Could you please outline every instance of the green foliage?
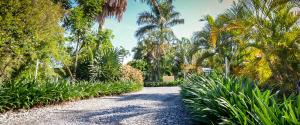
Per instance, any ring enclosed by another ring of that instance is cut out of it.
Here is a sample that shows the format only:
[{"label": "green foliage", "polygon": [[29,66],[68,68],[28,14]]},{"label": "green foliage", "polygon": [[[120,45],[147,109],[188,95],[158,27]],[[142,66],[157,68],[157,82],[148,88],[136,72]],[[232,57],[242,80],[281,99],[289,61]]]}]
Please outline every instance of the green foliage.
[{"label": "green foliage", "polygon": [[204,124],[241,124],[248,125],[246,124],[257,125],[271,125],[275,124],[279,125],[290,124],[300,124],[300,116],[299,112],[300,108],[300,95],[296,96],[292,95],[290,97],[281,99],[279,98],[277,93],[273,93],[269,90],[262,91],[257,86],[256,88],[255,83],[249,80],[235,77],[225,78],[222,76],[215,74],[211,76],[192,76],[181,86],[182,88],[181,94],[184,102],[196,122]]},{"label": "green foliage", "polygon": [[101,42],[99,49],[95,48],[97,49],[95,54],[92,60],[92,62],[89,69],[90,79],[90,80],[97,81],[112,81],[119,80],[121,73],[120,69],[121,65],[121,59],[123,58],[124,54],[124,49],[114,48],[111,42],[111,40],[113,37],[112,33],[109,29],[105,31],[101,31],[98,35],[98,42]]},{"label": "green foliage", "polygon": [[164,87],[177,86],[181,85],[183,82],[184,81],[180,79],[172,82],[146,82],[144,83],[144,87]]},{"label": "green foliage", "polygon": [[141,89],[142,85],[138,83],[128,82],[111,82],[103,83],[97,82],[93,83],[89,82],[85,82],[71,83],[66,81],[52,82],[44,82],[38,83],[31,81],[26,80],[22,81],[6,83],[0,86],[0,112],[4,112],[9,110],[20,109],[22,108],[27,109],[31,108],[35,106],[47,105],[55,103],[59,103],[65,101],[69,101],[81,99],[101,96],[108,95],[116,95],[128,92],[137,91]]},{"label": "green foliage", "polygon": [[144,72],[145,71],[147,71],[147,62],[143,60],[134,60],[129,62],[128,61],[128,65],[132,66],[132,67],[140,70]]},{"label": "green foliage", "polygon": [[[224,57],[228,57],[231,73],[236,75],[249,77],[261,81],[261,84],[268,83],[281,89],[289,91],[290,88],[295,88],[294,83],[298,80],[300,75],[298,63],[300,61],[299,50],[299,36],[300,32],[299,23],[300,15],[293,9],[299,7],[299,5],[292,1],[286,0],[276,1],[278,0],[266,0],[262,1],[258,0],[240,0],[232,5],[232,7],[222,14],[214,18],[210,16],[206,16],[202,21],[207,21],[207,26],[201,31],[195,34],[194,38],[198,41],[204,42],[208,51],[203,51],[203,60],[196,61],[202,66],[209,67],[219,72],[224,72]],[[209,53],[208,54],[209,50],[214,50]]]},{"label": "green foliage", "polygon": [[[141,26],[136,32],[135,36],[139,39],[141,44],[135,49],[136,52],[135,57],[136,59],[141,57],[145,59],[149,63],[148,70],[149,71],[147,74],[150,80],[159,81],[161,76],[164,72],[164,61],[165,55],[169,52],[170,46],[170,42],[176,38],[171,28],[172,27],[184,23],[184,19],[180,19],[180,13],[175,11],[172,1],[165,1],[155,2],[151,1],[156,5],[151,4],[151,11],[146,11],[139,14],[137,22],[138,25]],[[142,1],[145,2],[151,2],[149,1]]]},{"label": "green foliage", "polygon": [[85,18],[89,20],[89,22],[90,22],[94,21],[96,16],[100,13],[101,13],[101,12],[103,8],[102,8],[105,2],[105,0],[76,0],[79,4],[79,5],[82,9],[85,15]]},{"label": "green foliage", "polygon": [[95,55],[95,57],[93,61],[93,63],[90,67],[90,74],[91,80],[96,81],[113,81],[118,80],[121,74],[120,69],[121,63],[120,65],[119,50],[117,49],[112,48],[108,49],[105,49]]},{"label": "green foliage", "polygon": [[35,66],[37,58],[44,64],[40,68],[39,73],[45,76],[54,76],[56,75],[53,69],[48,66],[54,63],[50,59],[60,60],[64,54],[61,49],[63,44],[63,30],[59,23],[63,13],[61,8],[50,0],[40,0],[36,1],[26,0],[1,0],[0,3],[0,45],[0,80],[9,80],[12,78],[16,79],[22,77],[26,77],[33,76],[34,72],[32,72]]}]

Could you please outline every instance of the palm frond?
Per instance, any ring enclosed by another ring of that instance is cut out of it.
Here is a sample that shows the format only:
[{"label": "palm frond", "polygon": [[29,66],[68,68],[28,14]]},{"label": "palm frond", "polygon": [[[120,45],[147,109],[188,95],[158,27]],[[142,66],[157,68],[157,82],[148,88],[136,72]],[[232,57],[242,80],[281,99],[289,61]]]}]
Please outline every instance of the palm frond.
[{"label": "palm frond", "polygon": [[172,27],[179,24],[184,24],[184,19],[175,19],[166,24],[168,27]]},{"label": "palm frond", "polygon": [[123,15],[123,14],[126,10],[127,6],[127,0],[105,0],[105,2],[102,8],[102,12],[98,15],[97,19],[100,25],[103,25],[104,21],[106,17],[116,17],[119,22],[122,19]]},{"label": "palm frond", "polygon": [[152,13],[148,12],[142,12],[144,13],[140,13],[138,17],[137,24],[140,25],[154,24],[159,21],[157,19]]},{"label": "palm frond", "polygon": [[139,38],[140,38],[151,31],[152,31],[158,28],[157,25],[146,25],[146,26],[139,28],[138,31],[137,30],[135,36]]}]

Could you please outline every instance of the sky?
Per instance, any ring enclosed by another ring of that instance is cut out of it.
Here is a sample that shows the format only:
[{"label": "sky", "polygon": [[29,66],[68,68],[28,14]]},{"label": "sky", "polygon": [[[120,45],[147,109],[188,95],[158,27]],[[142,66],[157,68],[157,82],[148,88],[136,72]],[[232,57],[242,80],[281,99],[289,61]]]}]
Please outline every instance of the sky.
[{"label": "sky", "polygon": [[[185,20],[185,24],[176,26],[172,28],[177,38],[185,37],[190,38],[195,31],[200,31],[206,23],[198,21],[204,16],[209,15],[216,16],[222,13],[232,5],[233,0],[224,0],[221,3],[220,0],[174,0],[175,11],[176,11],[181,13],[181,17]],[[130,51],[130,56],[126,57],[123,63],[127,63],[128,61],[132,60],[133,53],[131,51],[137,44],[137,40],[134,35],[139,27],[136,22],[139,13],[149,10],[149,7],[145,3],[135,2],[135,0],[128,0],[128,4],[127,9],[124,15],[123,14],[123,18],[120,23],[114,19],[107,19],[104,25],[104,28],[113,30],[114,37],[113,41],[113,45],[117,47],[122,46],[126,49]]]}]

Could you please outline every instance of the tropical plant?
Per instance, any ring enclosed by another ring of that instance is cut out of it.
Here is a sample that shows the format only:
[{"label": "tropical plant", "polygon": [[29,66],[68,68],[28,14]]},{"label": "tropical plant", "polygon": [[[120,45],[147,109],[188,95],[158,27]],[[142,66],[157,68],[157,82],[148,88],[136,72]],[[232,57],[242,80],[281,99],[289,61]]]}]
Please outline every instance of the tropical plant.
[{"label": "tropical plant", "polygon": [[[266,60],[266,64],[270,69],[272,73],[270,79],[273,82],[277,82],[279,86],[283,85],[285,87],[290,86],[294,86],[294,82],[300,77],[300,71],[298,63],[300,60],[300,52],[298,47],[300,42],[299,40],[300,28],[298,22],[300,18],[299,14],[293,12],[293,8],[298,7],[293,1],[285,0],[278,1],[274,0],[259,1],[255,0],[240,3],[252,14],[251,18],[252,18],[250,27],[252,27],[251,31],[247,34],[251,37],[249,38],[254,41],[251,46],[260,50],[259,58]],[[289,83],[291,84],[284,84]]]},{"label": "tropical plant", "polygon": [[161,78],[160,77],[161,71],[160,64],[164,55],[168,50],[169,42],[171,42],[175,37],[172,31],[171,27],[172,27],[179,24],[183,24],[185,20],[181,19],[180,20],[180,15],[178,12],[174,11],[174,6],[172,5],[172,1],[166,1],[158,3],[159,9],[158,11],[156,7],[151,6],[151,12],[147,12],[140,13],[138,19],[137,24],[143,26],[139,28],[139,29],[136,33],[136,37],[137,37],[142,41],[153,47],[154,48],[150,50],[152,51],[146,53],[151,54],[153,71],[155,71],[156,76],[155,74],[154,80],[157,81]]},{"label": "tropical plant", "polygon": [[98,29],[99,31],[102,30],[102,27],[105,21],[105,18],[110,17],[116,17],[119,22],[122,18],[123,14],[126,10],[127,6],[127,0],[104,0],[104,4],[102,6],[102,10],[97,16],[97,20],[99,24],[99,28]]},{"label": "tropical plant", "polygon": [[123,49],[125,48],[114,48],[111,42],[111,40],[113,37],[113,36],[111,31],[106,31],[101,34],[100,33],[98,40],[102,40],[101,45],[99,48],[99,49],[92,59],[89,70],[90,74],[90,80],[95,81],[115,81],[120,79],[121,71],[121,66],[122,60],[126,54],[126,50]]},{"label": "tropical plant", "polygon": [[[196,61],[201,65],[207,65],[218,71],[224,71],[225,56],[229,61],[230,69],[231,73],[238,75],[245,76],[261,81],[261,83],[271,82],[272,83],[278,83],[274,86],[280,86],[284,83],[294,83],[299,75],[299,66],[294,62],[299,62],[299,48],[295,47],[299,45],[299,36],[294,34],[299,34],[299,26],[296,21],[299,21],[299,15],[291,10],[298,6],[292,1],[283,0],[279,2],[274,0],[257,1],[255,0],[245,1],[241,0],[233,5],[232,7],[223,14],[219,15],[215,21],[211,16],[206,16],[204,20],[207,20],[208,24],[203,31],[197,33],[195,37],[196,40],[204,42],[207,48],[211,50],[212,53],[203,53],[205,56],[204,60]],[[290,84],[284,87],[291,87],[295,84]],[[290,20],[284,20],[287,16]],[[292,73],[286,73],[288,72],[294,72]]]},{"label": "tropical plant", "polygon": [[93,81],[114,81],[119,80],[121,74],[120,67],[121,66],[119,54],[119,50],[114,48],[105,48],[105,50],[102,50],[95,55],[93,62],[89,69],[90,69],[90,79]]},{"label": "tropical plant", "polygon": [[20,108],[27,109],[31,108],[35,106],[40,106],[58,103],[75,100],[88,98],[109,95],[116,95],[128,92],[137,91],[142,88],[142,84],[127,81],[125,82],[111,82],[105,83],[97,82],[93,83],[89,82],[78,82],[73,84],[69,82],[65,81],[60,81],[56,82],[50,81],[44,81],[39,83],[29,80],[21,80],[21,81],[5,83],[0,85],[0,112],[4,112],[9,110],[22,109]]},{"label": "tropical plant", "polygon": [[141,59],[137,60],[134,60],[127,63],[127,65],[129,65],[134,68],[138,69],[144,72],[147,71],[147,65],[148,65],[146,61]]},{"label": "tropical plant", "polygon": [[192,76],[182,85],[182,89],[181,94],[185,103],[189,110],[196,123],[201,124],[241,124],[262,125],[281,124],[279,125],[288,124],[299,124],[300,119],[299,114],[300,95],[297,96],[293,95],[287,98],[281,99],[279,98],[278,93],[273,93],[269,90],[261,91],[256,85],[256,83],[246,79],[234,77],[230,77],[226,78],[222,76],[214,74],[211,76]]},{"label": "tropical plant", "polygon": [[185,74],[190,73],[196,73],[200,66],[197,62],[200,62],[200,54],[203,53],[204,49],[204,46],[200,45],[202,44],[201,42],[196,40],[192,40],[192,41],[187,38],[181,38],[183,39],[179,40],[174,44],[173,49],[175,50],[174,53],[171,53],[174,55],[173,60],[173,68],[177,68],[177,72],[180,72]]}]

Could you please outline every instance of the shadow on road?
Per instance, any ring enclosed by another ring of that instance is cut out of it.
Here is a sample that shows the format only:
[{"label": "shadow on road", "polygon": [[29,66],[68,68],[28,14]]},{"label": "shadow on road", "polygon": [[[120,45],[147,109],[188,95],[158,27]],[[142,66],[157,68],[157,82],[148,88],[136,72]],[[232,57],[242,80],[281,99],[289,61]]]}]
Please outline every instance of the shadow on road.
[{"label": "shadow on road", "polygon": [[106,109],[87,111],[78,110],[74,111],[68,111],[64,113],[74,114],[76,116],[76,120],[84,124],[98,124],[103,125],[107,124],[112,125],[116,125],[125,123],[126,124],[132,124],[145,125],[149,124],[154,125],[188,125],[190,120],[188,119],[187,114],[182,104],[180,97],[178,93],[169,93],[165,94],[136,94],[120,96],[119,98],[109,98],[113,101],[118,105],[114,107],[110,107]]}]

